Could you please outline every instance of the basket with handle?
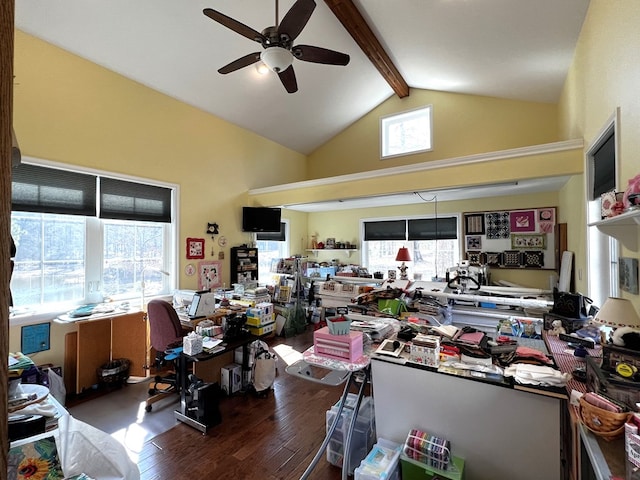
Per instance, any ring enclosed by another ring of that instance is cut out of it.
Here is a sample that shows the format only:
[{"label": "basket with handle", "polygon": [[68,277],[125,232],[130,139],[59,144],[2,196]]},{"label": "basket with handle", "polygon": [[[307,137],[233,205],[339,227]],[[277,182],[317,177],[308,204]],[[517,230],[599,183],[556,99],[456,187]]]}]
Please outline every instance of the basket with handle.
[{"label": "basket with handle", "polygon": [[608,441],[609,441],[623,434],[624,432],[624,426],[631,414],[630,412],[624,412],[618,413],[603,409],[588,402],[583,398],[579,398],[579,413],[582,423],[593,433]]}]

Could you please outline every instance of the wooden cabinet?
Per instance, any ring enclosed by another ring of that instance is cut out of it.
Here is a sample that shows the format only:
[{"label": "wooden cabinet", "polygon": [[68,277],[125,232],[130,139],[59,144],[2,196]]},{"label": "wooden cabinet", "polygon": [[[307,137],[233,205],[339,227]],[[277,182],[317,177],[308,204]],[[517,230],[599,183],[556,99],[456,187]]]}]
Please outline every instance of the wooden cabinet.
[{"label": "wooden cabinet", "polygon": [[130,376],[147,377],[148,355],[148,324],[143,312],[130,313],[99,318],[82,320],[77,322],[77,331],[68,333],[65,343],[66,347],[65,355],[66,389],[80,394],[98,382],[97,369],[114,359],[125,358],[130,361]]}]

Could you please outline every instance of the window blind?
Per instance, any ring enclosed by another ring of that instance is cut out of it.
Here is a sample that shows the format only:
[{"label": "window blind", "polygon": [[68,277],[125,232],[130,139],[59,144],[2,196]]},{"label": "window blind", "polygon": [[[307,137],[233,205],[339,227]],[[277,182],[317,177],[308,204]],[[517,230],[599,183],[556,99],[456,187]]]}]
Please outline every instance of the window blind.
[{"label": "window blind", "polygon": [[395,240],[406,240],[406,220],[393,220],[389,221],[384,221],[364,222],[364,240],[367,241]]},{"label": "window blind", "polygon": [[611,191],[615,188],[616,175],[615,170],[615,135],[612,133],[597,151],[593,154],[594,170],[594,183],[593,198],[597,199],[604,193]]},{"label": "window blind", "polygon": [[280,222],[280,232],[260,232],[256,233],[256,240],[265,241],[276,241],[281,242],[286,241],[285,224],[284,222]]},{"label": "window blind", "polygon": [[96,216],[96,176],[90,174],[75,172],[48,167],[23,163],[12,169],[12,210],[43,213],[66,214],[89,216]]},{"label": "window blind", "polygon": [[408,220],[408,240],[434,240],[457,239],[457,217],[443,217],[441,218],[415,219]]},{"label": "window blind", "polygon": [[168,188],[105,177],[100,177],[100,218],[124,220],[149,221],[171,223],[171,198],[172,190]]}]

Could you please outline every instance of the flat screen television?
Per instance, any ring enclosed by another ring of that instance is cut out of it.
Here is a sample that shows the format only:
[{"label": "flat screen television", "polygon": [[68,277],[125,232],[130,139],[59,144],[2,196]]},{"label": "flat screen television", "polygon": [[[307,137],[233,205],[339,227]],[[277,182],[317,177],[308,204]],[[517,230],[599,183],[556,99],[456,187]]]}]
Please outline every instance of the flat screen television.
[{"label": "flat screen television", "polygon": [[280,232],[281,214],[281,208],[265,207],[243,207],[242,224],[242,230],[245,232]]}]

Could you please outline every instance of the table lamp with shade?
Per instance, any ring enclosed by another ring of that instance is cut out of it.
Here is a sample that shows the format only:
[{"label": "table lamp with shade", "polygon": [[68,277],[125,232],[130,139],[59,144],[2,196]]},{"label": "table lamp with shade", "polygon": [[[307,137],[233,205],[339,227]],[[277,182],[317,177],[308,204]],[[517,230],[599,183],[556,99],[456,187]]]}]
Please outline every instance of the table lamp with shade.
[{"label": "table lamp with shade", "polygon": [[395,261],[400,261],[403,263],[397,268],[401,271],[400,280],[408,280],[408,276],[407,271],[408,268],[404,262],[411,261],[411,257],[410,256],[409,251],[406,247],[402,247],[398,250]]},{"label": "table lamp with shade", "polygon": [[616,338],[622,336],[620,334],[634,332],[640,333],[640,319],[631,301],[627,299],[615,297],[609,297],[604,303],[593,319],[594,322],[605,326],[615,328],[612,337],[617,345]]}]

